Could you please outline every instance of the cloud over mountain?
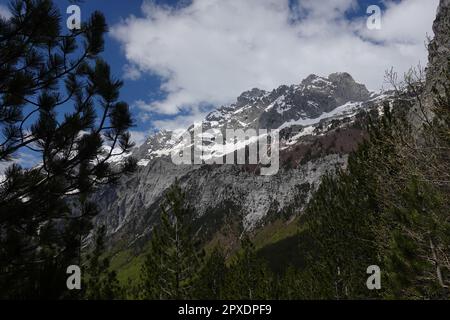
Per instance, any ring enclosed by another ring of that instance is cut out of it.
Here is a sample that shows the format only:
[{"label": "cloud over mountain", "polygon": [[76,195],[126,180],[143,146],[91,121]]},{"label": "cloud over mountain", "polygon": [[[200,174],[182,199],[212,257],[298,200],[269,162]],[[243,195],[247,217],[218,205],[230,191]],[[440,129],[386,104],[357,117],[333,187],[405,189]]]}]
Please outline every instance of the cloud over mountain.
[{"label": "cloud over mountain", "polygon": [[151,1],[143,2],[141,17],[131,16],[112,28],[112,34],[123,46],[128,63],[125,67],[129,77],[135,79],[145,73],[157,74],[162,80],[161,90],[167,94],[163,100],[141,102],[137,106],[147,112],[156,112],[174,116],[173,120],[159,121],[156,126],[173,128],[186,122],[186,117],[177,115],[182,110],[189,120],[197,119],[205,114],[204,106],[228,103],[243,91],[255,87],[269,89],[281,83],[297,83],[309,74],[314,73],[324,75],[337,71],[346,71],[352,74],[358,82],[365,83],[371,89],[379,89],[383,84],[385,70],[393,66],[401,73],[421,62],[424,66],[427,58],[425,42],[427,34],[432,36],[431,25],[436,11],[438,0],[407,0],[400,2],[386,1],[386,11],[382,14],[382,30],[367,30],[365,16],[352,17],[359,4],[352,0],[322,1],[302,0],[298,2],[274,0],[194,0],[189,4],[176,8],[158,5]]}]

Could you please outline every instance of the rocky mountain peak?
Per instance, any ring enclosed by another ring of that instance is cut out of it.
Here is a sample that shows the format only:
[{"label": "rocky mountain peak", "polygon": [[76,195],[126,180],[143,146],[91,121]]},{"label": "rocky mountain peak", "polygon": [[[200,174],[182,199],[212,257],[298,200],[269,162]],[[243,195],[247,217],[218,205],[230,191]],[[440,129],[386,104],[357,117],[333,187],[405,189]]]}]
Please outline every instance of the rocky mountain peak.
[{"label": "rocky mountain peak", "polygon": [[[357,108],[363,108],[366,102],[377,98],[378,95],[369,92],[364,85],[356,82],[349,73],[342,72],[330,74],[327,78],[312,74],[305,78],[300,84],[282,85],[270,92],[256,88],[243,92],[234,103],[220,107],[206,116],[202,123],[203,130],[214,129],[225,133],[227,129],[276,129],[280,130],[294,126],[308,126],[315,125],[324,119],[353,113]],[[149,160],[170,155],[171,150],[180,142],[180,136],[174,135],[172,131],[163,130],[150,136],[145,143],[134,152],[134,156],[139,160],[141,166],[147,166]],[[193,125],[184,129],[192,133]]]},{"label": "rocky mountain peak", "polygon": [[[142,160],[149,159],[160,156],[166,155],[170,152],[168,150],[175,145],[177,141],[173,137],[173,131],[167,130],[161,130],[149,136],[145,142],[145,143],[138,147],[133,154],[137,159]],[[142,165],[146,165],[147,162],[143,161],[145,162],[141,162]]]},{"label": "rocky mountain peak", "polygon": [[243,92],[237,99],[237,105],[244,105],[250,102],[255,99],[260,97],[267,93],[266,92],[266,91],[256,88],[251,89],[251,90]]},{"label": "rocky mountain peak", "polygon": [[328,96],[332,96],[336,99],[338,103],[344,103],[348,101],[365,101],[370,97],[370,93],[367,89],[365,85],[357,83],[349,73],[343,72],[331,73],[327,78],[318,76],[314,74],[310,75],[301,82],[301,87],[311,92],[328,94]]},{"label": "rocky mountain peak", "polygon": [[[323,77],[313,74],[309,75],[298,85],[282,85],[270,92],[256,88],[244,92],[237,98],[235,103],[222,106],[207,115],[202,125],[205,130],[213,128],[223,131],[228,128],[241,129],[277,129],[286,127],[293,123],[308,122],[332,111],[349,102],[365,102],[373,97],[364,85],[356,82],[351,75],[345,72],[331,73],[328,77]],[[172,132],[163,130],[149,137],[146,142],[138,150],[135,154],[138,158],[152,158],[168,154],[167,150],[176,144],[172,136]],[[192,131],[192,127],[184,129]]]},{"label": "rocky mountain peak", "polygon": [[337,72],[329,75],[328,78],[329,80],[335,83],[340,83],[338,82],[344,81],[348,82],[355,83],[355,81],[351,75],[349,73],[345,72]]},{"label": "rocky mountain peak", "polygon": [[[172,163],[170,156],[171,152],[180,149],[181,135],[165,130],[156,133],[149,137],[145,143],[134,151],[133,155],[138,161],[138,172],[113,189],[105,190],[101,197],[103,212],[98,219],[98,223],[108,225],[108,232],[113,242],[125,235],[131,243],[145,239],[151,233],[151,227],[157,220],[160,204],[166,190],[177,178],[190,195],[190,202],[196,209],[201,219],[209,219],[208,215],[215,210],[232,205],[245,230],[254,228],[273,212],[275,204],[272,199],[277,198],[276,210],[287,210],[292,207],[299,208],[304,206],[325,172],[346,165],[346,155],[361,138],[360,128],[351,125],[369,111],[377,111],[381,103],[389,98],[385,95],[370,93],[363,84],[358,84],[348,73],[334,73],[327,77],[310,75],[299,84],[282,85],[269,92],[256,88],[243,92],[234,103],[222,106],[209,114],[202,122],[203,130],[213,129],[223,131],[227,129],[274,129],[280,131],[280,159],[282,166],[277,176],[271,177],[259,176],[254,168],[239,165],[209,166],[194,165],[178,166]],[[305,189],[302,200],[295,198],[298,188]],[[185,129],[193,135],[193,126]],[[236,151],[238,147],[226,150]]]},{"label": "rocky mountain peak", "polygon": [[433,25],[434,38],[429,45],[429,61],[427,73],[427,86],[428,90],[440,82],[444,81],[448,81],[445,76],[445,73],[450,62],[450,0],[441,0],[437,12],[436,18]]},{"label": "rocky mountain peak", "polygon": [[336,87],[336,94],[337,98],[342,99],[342,101],[362,101],[366,100],[370,97],[370,93],[365,85],[357,83],[350,74],[344,72],[339,73],[333,73],[328,76],[328,78]]},{"label": "rocky mountain peak", "polygon": [[301,83],[305,85],[311,84],[318,80],[319,79],[325,79],[315,74],[311,74],[308,76],[304,79],[303,79]]}]

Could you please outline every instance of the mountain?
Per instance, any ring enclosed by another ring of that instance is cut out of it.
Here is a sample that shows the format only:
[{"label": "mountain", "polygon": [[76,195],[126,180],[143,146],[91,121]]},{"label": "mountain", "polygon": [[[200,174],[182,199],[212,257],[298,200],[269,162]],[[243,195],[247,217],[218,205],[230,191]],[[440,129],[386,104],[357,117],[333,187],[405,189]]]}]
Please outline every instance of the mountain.
[{"label": "mountain", "polygon": [[[238,257],[219,272],[233,275],[224,281],[228,287],[238,288],[246,277],[232,277],[240,270],[267,283],[260,269],[252,270],[244,244],[238,255],[230,249],[238,248],[243,231],[249,231],[262,265],[267,262],[276,275],[269,297],[280,298],[273,288],[281,288],[281,299],[393,299],[448,299],[449,240],[448,211],[448,134],[449,50],[450,0],[441,0],[433,28],[437,36],[430,44],[426,80],[405,77],[404,92],[372,93],[345,73],[338,73],[325,77],[311,75],[298,84],[279,87],[269,92],[255,88],[241,94],[234,103],[218,108],[204,119],[202,126],[206,129],[223,132],[230,127],[234,129],[271,129],[280,132],[280,170],[273,177],[258,174],[263,165],[174,165],[169,157],[172,151],[178,152],[190,144],[181,138],[186,132],[191,137],[198,135],[192,126],[181,132],[162,131],[149,138],[147,142],[132,153],[138,158],[140,169],[134,176],[124,179],[119,186],[103,190],[98,201],[106,208],[97,222],[107,224],[110,245],[120,249],[113,254],[125,280],[137,275],[143,257],[139,251],[152,253],[145,246],[158,218],[159,204],[167,189],[177,178],[196,214],[191,227],[204,239],[206,252],[220,243],[228,257]],[[364,276],[374,266],[383,276],[383,290],[369,290],[369,283]],[[372,123],[369,140],[356,147],[368,134],[365,129],[368,122]],[[340,167],[347,167],[322,180],[324,173],[336,171]],[[245,283],[241,290],[248,293],[251,284]],[[445,89],[448,100],[437,98]],[[372,122],[372,117],[379,117],[385,111],[387,116]],[[236,148],[226,148],[227,152],[235,152]]]},{"label": "mountain", "polygon": [[[176,165],[172,163],[170,153],[184,147],[181,137],[182,132],[161,131],[149,137],[145,143],[130,154],[138,160],[138,171],[130,177],[123,177],[118,185],[108,187],[98,192],[97,201],[102,210],[95,222],[106,226],[110,246],[140,247],[146,243],[159,216],[159,207],[166,191],[177,179],[187,194],[187,198],[198,215],[193,224],[206,240],[211,239],[218,231],[232,224],[238,233],[256,229],[280,218],[288,220],[299,216],[320,182],[321,175],[346,165],[347,156],[365,136],[364,123],[370,113],[377,115],[381,113],[384,105],[392,103],[394,94],[369,92],[365,86],[356,82],[348,73],[334,73],[326,77],[310,75],[299,84],[281,86],[271,91],[266,91],[255,88],[241,94],[234,103],[217,108],[202,121],[203,130],[213,129],[223,132],[228,128],[237,129],[266,129],[277,130],[280,135],[280,168],[277,174],[270,176],[262,176],[258,173],[262,165]],[[194,126],[185,130],[194,135]],[[118,158],[114,160],[120,162],[122,158]],[[226,151],[234,152],[236,148]]]}]

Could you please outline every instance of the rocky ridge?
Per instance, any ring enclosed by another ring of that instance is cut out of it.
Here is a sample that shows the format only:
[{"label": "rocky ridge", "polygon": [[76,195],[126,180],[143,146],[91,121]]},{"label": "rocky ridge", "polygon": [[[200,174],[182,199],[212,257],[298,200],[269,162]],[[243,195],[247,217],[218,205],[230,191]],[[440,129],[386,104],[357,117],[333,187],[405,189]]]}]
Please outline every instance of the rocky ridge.
[{"label": "rocky ridge", "polygon": [[[392,102],[393,95],[369,92],[364,85],[356,83],[348,73],[335,73],[325,77],[311,75],[296,85],[283,85],[269,92],[255,88],[241,94],[234,103],[220,107],[208,115],[202,123],[204,130],[213,129],[223,131],[228,128],[239,129],[270,129],[280,131],[280,169],[275,176],[259,176],[260,165],[176,165],[171,162],[170,151],[180,147],[180,134],[168,131],[161,131],[149,137],[143,145],[135,149],[132,155],[138,160],[139,171],[129,177],[124,177],[118,185],[101,190],[97,197],[102,210],[95,223],[106,225],[111,245],[119,243],[129,246],[146,242],[154,225],[158,220],[159,206],[167,189],[178,179],[197,215],[194,225],[207,237],[218,231],[230,217],[239,223],[243,230],[252,230],[263,225],[272,219],[293,217],[299,215],[318,185],[323,174],[345,166],[348,155],[364,137],[363,123],[369,113],[379,114],[384,104]],[[187,131],[193,133],[193,125]]]}]

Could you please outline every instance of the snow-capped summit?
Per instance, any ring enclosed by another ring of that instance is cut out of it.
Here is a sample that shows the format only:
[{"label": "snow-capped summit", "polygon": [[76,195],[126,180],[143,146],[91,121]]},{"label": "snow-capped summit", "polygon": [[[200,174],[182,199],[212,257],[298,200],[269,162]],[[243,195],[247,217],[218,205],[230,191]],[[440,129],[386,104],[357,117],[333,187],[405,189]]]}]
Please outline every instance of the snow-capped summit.
[{"label": "snow-capped summit", "polygon": [[[152,227],[157,220],[160,205],[166,191],[177,179],[187,195],[187,199],[197,214],[203,232],[216,232],[221,227],[224,211],[228,213],[246,229],[253,229],[264,223],[266,217],[278,214],[288,216],[299,214],[319,185],[323,175],[346,165],[348,153],[352,151],[364,137],[363,125],[368,113],[378,115],[384,104],[392,102],[392,95],[369,92],[364,85],[357,83],[348,73],[335,73],[325,77],[310,75],[298,84],[281,86],[269,92],[255,88],[241,94],[234,103],[220,107],[206,116],[202,123],[203,130],[213,129],[223,131],[227,129],[265,129],[278,130],[280,135],[279,172],[272,176],[262,176],[257,172],[261,165],[175,165],[170,158],[171,150],[179,150],[182,133],[195,134],[192,126],[179,132],[161,131],[149,137],[145,143],[134,151],[133,155],[138,161],[139,168],[133,176],[126,177],[116,186],[100,191],[98,199],[103,210],[97,218],[97,223],[106,225],[111,243],[120,243],[124,238],[129,246],[139,242],[145,243],[151,233]],[[234,152],[233,146],[225,152]],[[211,220],[220,222],[207,223]]]},{"label": "snow-capped summit", "polygon": [[[225,129],[283,129],[295,125],[311,126],[327,118],[336,117],[347,115],[364,106],[366,102],[374,99],[377,95],[369,92],[363,84],[356,83],[349,73],[334,73],[325,78],[312,74],[298,84],[290,85],[282,85],[271,91],[267,91],[256,88],[243,92],[234,103],[220,107],[206,116],[202,123],[203,130],[217,129],[225,133]],[[157,157],[169,156],[171,151],[179,142],[179,136],[170,131],[163,130],[149,137],[145,143],[137,149],[134,155],[139,161],[139,165],[144,166],[148,164],[150,159]],[[193,125],[185,130],[193,131]]]}]

